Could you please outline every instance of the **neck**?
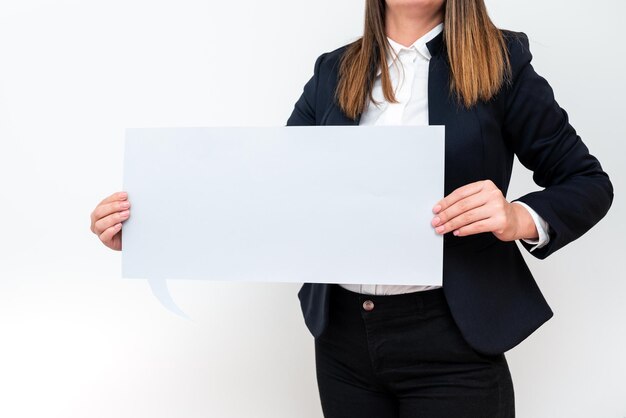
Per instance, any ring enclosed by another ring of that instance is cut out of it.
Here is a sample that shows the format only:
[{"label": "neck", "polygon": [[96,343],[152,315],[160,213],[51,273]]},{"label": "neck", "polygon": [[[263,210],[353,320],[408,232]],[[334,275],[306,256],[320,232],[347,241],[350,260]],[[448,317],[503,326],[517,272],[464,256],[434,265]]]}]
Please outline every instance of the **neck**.
[{"label": "neck", "polygon": [[385,25],[386,35],[397,43],[408,47],[443,21],[443,7],[432,11],[414,7],[403,7],[398,6],[394,7],[387,7],[385,14]]}]

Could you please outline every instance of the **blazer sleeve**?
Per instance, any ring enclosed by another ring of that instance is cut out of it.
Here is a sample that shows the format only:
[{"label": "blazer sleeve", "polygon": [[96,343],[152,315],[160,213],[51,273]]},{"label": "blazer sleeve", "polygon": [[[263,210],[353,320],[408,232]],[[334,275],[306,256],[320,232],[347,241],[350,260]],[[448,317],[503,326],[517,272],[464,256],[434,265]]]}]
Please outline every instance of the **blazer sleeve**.
[{"label": "blazer sleeve", "polygon": [[293,111],[289,118],[288,118],[286,126],[299,126],[316,125],[316,113],[317,91],[319,80],[320,67],[324,58],[327,53],[324,53],[317,58],[314,65],[314,74],[304,86],[302,94],[295,104]]},{"label": "blazer sleeve", "polygon": [[[546,246],[536,249],[530,253],[541,260],[581,236],[606,215],[613,201],[613,185],[597,158],[593,156],[569,122],[568,115],[555,100],[552,89],[546,80],[535,72],[531,63],[532,56],[527,35],[517,31],[508,41],[512,73],[511,83],[506,89],[503,134],[508,144],[524,166],[533,172],[533,181],[544,190],[532,192],[515,199],[532,207],[550,226],[550,240]],[[523,246],[530,252],[532,245],[522,241]]]}]

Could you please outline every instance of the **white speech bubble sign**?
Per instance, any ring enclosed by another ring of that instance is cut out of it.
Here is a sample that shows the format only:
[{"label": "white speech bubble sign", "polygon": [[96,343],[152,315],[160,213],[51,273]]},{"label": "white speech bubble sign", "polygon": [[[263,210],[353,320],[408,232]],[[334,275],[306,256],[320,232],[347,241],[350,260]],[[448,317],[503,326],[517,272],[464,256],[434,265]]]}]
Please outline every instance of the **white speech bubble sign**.
[{"label": "white speech bubble sign", "polygon": [[124,224],[122,277],[149,279],[154,294],[170,311],[185,316],[170,297],[165,279],[191,279],[236,281],[442,285],[443,239],[431,227],[432,207],[444,194],[444,126],[309,126],[305,127],[239,127],[127,129],[124,164],[124,187],[132,204],[132,215]]}]

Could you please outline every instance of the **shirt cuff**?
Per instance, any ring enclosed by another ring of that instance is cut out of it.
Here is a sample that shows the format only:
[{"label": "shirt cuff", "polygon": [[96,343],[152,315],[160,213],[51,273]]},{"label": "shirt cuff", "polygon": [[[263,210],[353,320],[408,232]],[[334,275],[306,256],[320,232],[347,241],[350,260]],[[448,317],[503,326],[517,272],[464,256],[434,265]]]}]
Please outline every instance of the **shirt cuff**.
[{"label": "shirt cuff", "polygon": [[536,228],[538,232],[538,239],[521,239],[525,242],[529,244],[534,245],[530,250],[531,252],[536,249],[547,245],[550,240],[549,232],[550,230],[549,224],[530,207],[526,204],[520,201],[512,201],[526,208],[530,214],[535,224]]}]

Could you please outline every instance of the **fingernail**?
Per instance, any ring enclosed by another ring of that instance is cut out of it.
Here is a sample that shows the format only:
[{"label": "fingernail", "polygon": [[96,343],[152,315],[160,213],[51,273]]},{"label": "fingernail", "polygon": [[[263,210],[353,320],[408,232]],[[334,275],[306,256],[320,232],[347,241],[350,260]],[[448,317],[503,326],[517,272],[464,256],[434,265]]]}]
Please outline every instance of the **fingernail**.
[{"label": "fingernail", "polygon": [[445,227],[443,225],[441,226],[440,226],[435,229],[437,233],[442,233],[444,231]]},{"label": "fingernail", "polygon": [[453,235],[456,236],[460,235],[459,234],[459,232],[460,231],[457,230],[453,231]]},{"label": "fingernail", "polygon": [[123,208],[128,208],[130,205],[131,204],[127,201],[123,202],[121,204],[122,209]]},{"label": "fingernail", "polygon": [[440,205],[436,205],[433,209],[433,213],[437,214],[441,209],[441,206]]},{"label": "fingernail", "polygon": [[433,226],[438,226],[441,221],[442,220],[438,217],[434,217],[436,218],[433,218],[432,222]]},{"label": "fingernail", "polygon": [[121,192],[120,194],[120,198],[124,199],[127,198],[128,195],[127,192]]},{"label": "fingernail", "polygon": [[129,215],[129,211],[127,210],[123,211],[119,214],[123,217],[127,216]]}]

